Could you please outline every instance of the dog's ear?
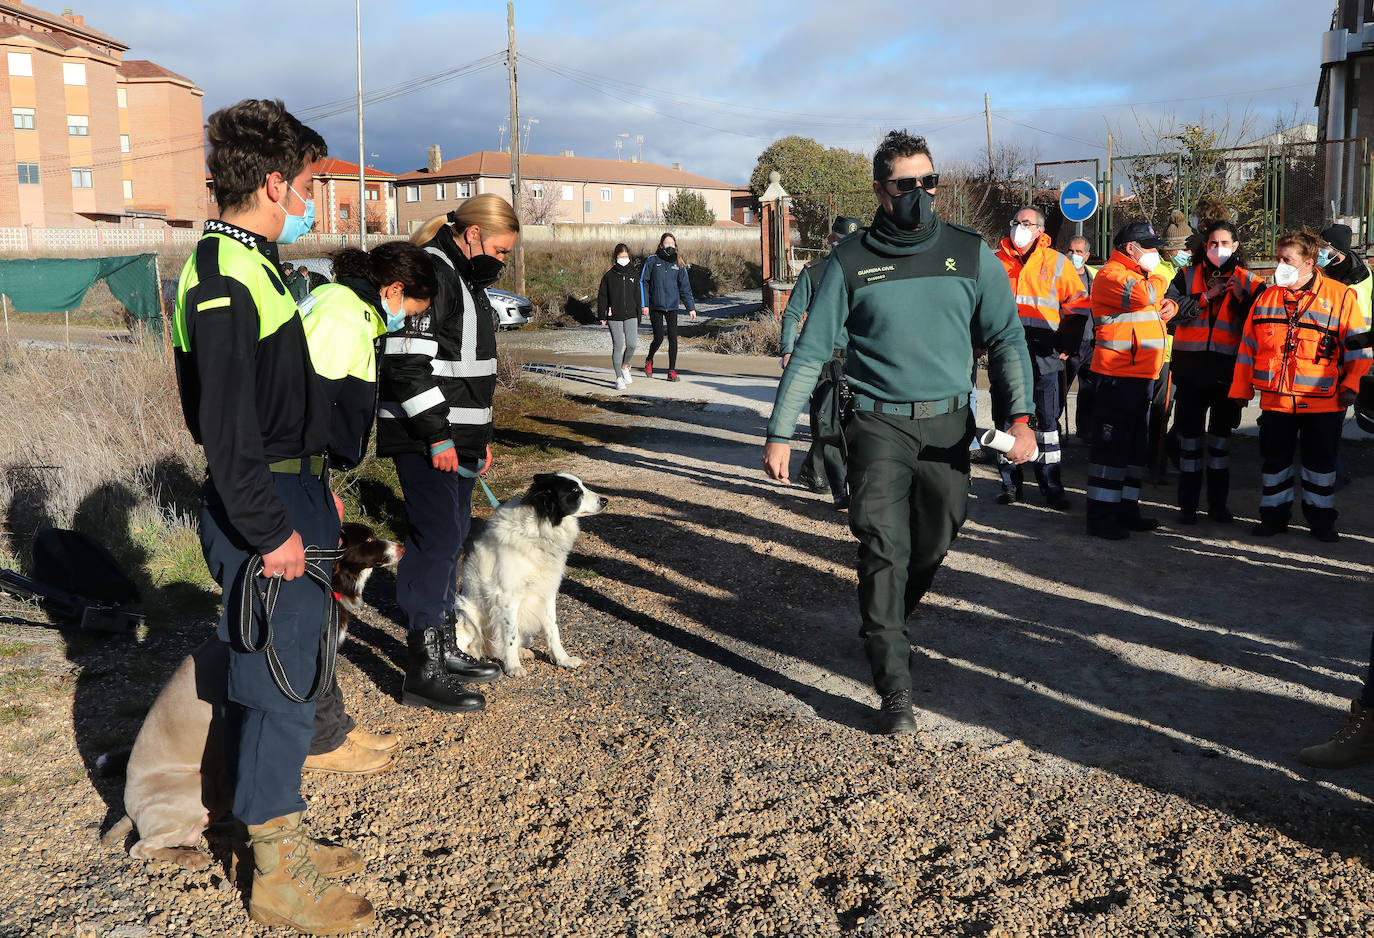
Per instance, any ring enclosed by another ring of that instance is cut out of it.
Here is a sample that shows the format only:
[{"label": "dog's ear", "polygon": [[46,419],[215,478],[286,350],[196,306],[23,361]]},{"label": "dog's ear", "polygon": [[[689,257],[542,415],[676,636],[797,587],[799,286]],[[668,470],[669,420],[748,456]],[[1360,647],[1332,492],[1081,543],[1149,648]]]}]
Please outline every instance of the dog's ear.
[{"label": "dog's ear", "polygon": [[374,536],[372,529],[363,524],[355,522],[346,522],[341,527],[341,531],[344,547],[351,547],[365,542]]},{"label": "dog's ear", "polygon": [[554,485],[557,475],[550,473],[541,473],[535,475],[531,486],[522,498],[522,504],[532,507],[539,518],[548,520],[552,524],[557,525],[562,519],[560,512],[560,502]]},{"label": "dog's ear", "polygon": [[560,505],[560,510],[563,517],[575,515],[581,507],[584,495],[583,489],[581,485],[569,479],[564,478],[559,481],[566,483],[558,487],[558,497]]}]

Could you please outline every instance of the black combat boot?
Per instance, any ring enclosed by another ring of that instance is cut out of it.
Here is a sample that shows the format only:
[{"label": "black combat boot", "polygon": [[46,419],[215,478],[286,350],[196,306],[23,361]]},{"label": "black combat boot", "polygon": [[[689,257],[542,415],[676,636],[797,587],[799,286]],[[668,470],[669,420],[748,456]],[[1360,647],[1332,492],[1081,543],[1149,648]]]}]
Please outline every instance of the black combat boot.
[{"label": "black combat boot", "polygon": [[499,679],[503,673],[501,666],[494,662],[481,661],[468,654],[458,647],[456,640],[456,629],[458,614],[456,610],[450,610],[445,614],[442,632],[444,668],[460,682],[471,684],[483,684]]},{"label": "black combat boot", "polygon": [[883,696],[878,721],[878,733],[885,735],[904,735],[916,732],[911,693],[910,689],[901,689]]},{"label": "black combat boot", "polygon": [[468,691],[447,673],[444,663],[442,629],[430,628],[422,631],[409,631],[408,636],[409,661],[403,686],[402,702],[407,706],[424,707],[445,712],[464,712],[481,710],[486,706],[483,694]]}]

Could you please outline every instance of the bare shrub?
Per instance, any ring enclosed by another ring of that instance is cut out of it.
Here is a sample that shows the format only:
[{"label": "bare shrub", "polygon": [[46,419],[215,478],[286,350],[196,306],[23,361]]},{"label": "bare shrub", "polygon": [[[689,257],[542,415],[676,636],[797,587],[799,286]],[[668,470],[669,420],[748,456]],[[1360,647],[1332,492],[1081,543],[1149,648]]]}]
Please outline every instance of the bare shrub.
[{"label": "bare shrub", "polygon": [[[74,526],[78,511],[127,523],[131,509],[143,502],[160,505],[186,502],[186,488],[203,473],[203,457],[184,426],[173,368],[159,344],[147,343],[116,351],[99,352],[34,349],[0,341],[0,397],[8,405],[0,410],[0,504],[6,505],[5,525],[11,537],[25,541],[42,525]],[[10,550],[21,554],[21,544],[14,543]]]},{"label": "bare shrub", "polygon": [[767,356],[781,356],[781,322],[771,314],[764,312],[747,319],[724,326],[702,340],[698,347],[704,351],[725,354],[737,354]]}]

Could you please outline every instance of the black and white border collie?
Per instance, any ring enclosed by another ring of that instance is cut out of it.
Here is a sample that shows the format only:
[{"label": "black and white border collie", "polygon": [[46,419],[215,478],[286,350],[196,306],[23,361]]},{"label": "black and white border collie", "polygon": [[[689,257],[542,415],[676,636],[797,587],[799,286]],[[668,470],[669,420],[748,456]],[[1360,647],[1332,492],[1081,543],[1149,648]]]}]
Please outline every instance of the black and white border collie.
[{"label": "black and white border collie", "polygon": [[555,601],[569,554],[579,532],[579,518],[602,513],[608,500],[588,489],[580,479],[568,473],[537,473],[524,497],[510,500],[494,514],[464,560],[455,637],[457,646],[474,657],[499,660],[508,676],[525,676],[518,652],[540,632],[556,665],[569,668],[579,667],[584,660],[569,654],[562,644],[556,620]]}]

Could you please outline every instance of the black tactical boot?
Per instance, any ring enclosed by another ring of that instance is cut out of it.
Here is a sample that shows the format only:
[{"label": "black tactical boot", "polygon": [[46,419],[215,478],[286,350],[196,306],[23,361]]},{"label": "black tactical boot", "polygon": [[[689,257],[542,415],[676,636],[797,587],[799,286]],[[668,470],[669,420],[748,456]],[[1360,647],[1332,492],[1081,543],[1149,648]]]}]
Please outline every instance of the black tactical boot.
[{"label": "black tactical boot", "polygon": [[914,733],[916,729],[910,689],[902,689],[888,694],[883,697],[880,711],[878,732],[884,735],[902,735]]},{"label": "black tactical boot", "polygon": [[445,615],[442,633],[444,667],[448,673],[462,683],[475,684],[483,684],[499,679],[503,673],[501,666],[494,662],[481,661],[471,656],[458,647],[456,640],[456,629],[458,614],[456,610],[449,610]]},{"label": "black tactical boot", "polygon": [[486,706],[483,694],[467,691],[448,674],[444,665],[442,629],[430,628],[422,631],[408,632],[409,661],[403,686],[402,702],[407,706],[424,707],[445,712],[464,712],[480,710]]}]

